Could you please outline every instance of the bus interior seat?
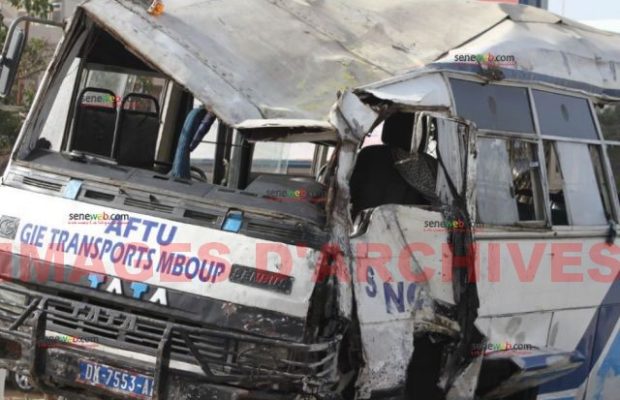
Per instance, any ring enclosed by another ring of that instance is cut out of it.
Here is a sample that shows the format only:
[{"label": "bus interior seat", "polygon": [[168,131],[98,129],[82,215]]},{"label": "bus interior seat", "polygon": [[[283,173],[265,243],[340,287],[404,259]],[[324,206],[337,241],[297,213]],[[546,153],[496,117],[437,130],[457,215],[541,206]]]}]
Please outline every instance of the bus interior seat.
[{"label": "bus interior seat", "polygon": [[[117,99],[116,94],[112,91],[107,89],[90,87],[86,87],[81,91],[77,101],[75,121],[71,150],[81,151],[108,157],[112,156],[112,149],[114,133],[117,116]],[[94,102],[86,101],[86,94],[90,94],[97,95]],[[106,99],[107,95],[112,104],[107,105],[105,101],[98,101],[101,99]],[[106,96],[100,98],[101,95]]]},{"label": "bus interior seat", "polygon": [[350,182],[350,190],[353,219],[363,210],[386,204],[427,204],[427,200],[404,179],[394,165],[393,148],[399,148],[409,152],[411,147],[414,121],[414,113],[396,113],[385,120],[382,133],[382,144],[365,147],[359,152]]},{"label": "bus interior seat", "polygon": [[[117,129],[116,158],[119,164],[135,167],[149,169],[153,168],[160,123],[159,119],[160,115],[160,108],[158,100],[154,97],[150,95],[139,93],[129,93],[122,100],[119,112],[117,124]],[[135,108],[135,104],[142,105]],[[131,108],[127,108],[128,104]]]}]

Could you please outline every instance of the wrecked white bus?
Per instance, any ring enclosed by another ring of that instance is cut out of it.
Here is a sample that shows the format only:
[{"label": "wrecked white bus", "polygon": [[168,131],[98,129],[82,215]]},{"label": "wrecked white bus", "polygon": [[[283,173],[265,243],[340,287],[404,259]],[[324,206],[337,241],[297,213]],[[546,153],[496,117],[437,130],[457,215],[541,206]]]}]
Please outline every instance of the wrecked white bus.
[{"label": "wrecked white bus", "polygon": [[[619,248],[614,244],[620,212],[617,193],[618,139],[613,102],[620,99],[620,38],[529,7],[449,1],[328,1],[176,0],[152,16],[147,0],[88,0],[78,8],[38,91],[0,186],[0,367],[28,373],[40,389],[72,399],[123,398],[158,399],[614,399],[618,390]],[[3,55],[2,90],[6,95],[22,45],[11,35]]]}]

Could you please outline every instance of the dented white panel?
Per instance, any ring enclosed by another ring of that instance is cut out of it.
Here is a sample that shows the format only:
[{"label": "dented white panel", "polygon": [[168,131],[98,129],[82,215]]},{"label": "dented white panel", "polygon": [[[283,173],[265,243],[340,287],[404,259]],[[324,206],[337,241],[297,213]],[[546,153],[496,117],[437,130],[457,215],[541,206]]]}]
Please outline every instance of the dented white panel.
[{"label": "dented white panel", "polygon": [[479,318],[476,323],[481,332],[487,336],[488,345],[483,352],[488,353],[504,351],[514,349],[517,351],[528,351],[529,347],[540,348],[544,348],[547,346],[549,330],[551,324],[552,314],[550,311],[545,313],[539,313],[517,314],[509,316]]},{"label": "dented white panel", "polygon": [[374,208],[366,232],[352,239],[351,243],[354,259],[352,266],[355,295],[365,358],[367,365],[363,382],[374,390],[394,388],[404,383],[413,348],[413,334],[416,329],[427,329],[434,326],[438,332],[446,328],[437,323],[434,311],[428,306],[434,300],[454,305],[451,278],[442,273],[441,265],[446,237],[446,230],[429,228],[431,222],[442,221],[441,214],[420,209],[412,206],[386,205]]},{"label": "dented white panel", "polygon": [[451,105],[450,93],[445,81],[441,75],[432,73],[419,76],[398,82],[388,83],[383,86],[365,89],[361,89],[360,92],[370,94],[378,99],[390,101],[404,105],[416,107],[442,107],[449,108]]},{"label": "dented white panel", "polygon": [[[599,238],[573,235],[573,238],[553,239],[541,236],[538,240],[533,232],[530,239],[477,240],[476,244],[478,277],[477,284],[480,301],[479,315],[487,316],[566,309],[571,308],[598,307],[614,282],[614,276],[610,269],[615,267],[613,256],[615,249],[608,246],[603,235]],[[480,228],[480,235],[491,236],[489,228]]]},{"label": "dented white panel", "polygon": [[[257,307],[305,319],[316,279],[316,269],[319,258],[318,252],[310,249],[246,237],[238,234],[181,223],[159,218],[35,193],[2,186],[0,196],[3,200],[2,215],[19,219],[15,240],[0,239],[0,251],[11,252],[98,274],[121,278],[126,281],[144,282],[160,288],[171,289],[251,307]],[[229,280],[232,263],[282,274],[295,278],[290,294],[234,283]],[[126,214],[135,221],[77,223],[71,218],[71,214]],[[146,248],[140,258],[136,252],[130,257],[126,248],[129,244]],[[147,302],[166,304],[165,293],[157,292]],[[88,255],[84,255],[82,242],[94,238],[99,245],[89,248]],[[108,291],[119,294],[119,283],[108,286]],[[39,204],[44,206],[24,208],[24,204]],[[167,265],[171,253],[175,255],[174,262]],[[185,262],[180,263],[178,255],[185,256]],[[108,240],[112,247],[104,252]],[[117,260],[123,246],[123,256]],[[92,256],[95,251],[103,256]]]}]

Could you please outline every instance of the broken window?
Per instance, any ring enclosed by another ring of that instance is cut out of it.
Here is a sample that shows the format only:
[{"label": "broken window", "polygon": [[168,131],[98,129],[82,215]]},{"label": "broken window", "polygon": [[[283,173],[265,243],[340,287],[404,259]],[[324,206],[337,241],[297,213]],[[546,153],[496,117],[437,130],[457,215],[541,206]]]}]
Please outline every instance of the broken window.
[{"label": "broken window", "polygon": [[454,197],[453,189],[457,191],[457,195],[461,197],[464,186],[464,179],[466,147],[466,125],[451,120],[436,118],[434,124],[438,127],[435,131],[439,132],[435,135],[429,135],[426,146],[426,153],[435,158],[441,157],[442,163],[437,176],[437,194],[444,204],[450,204]]},{"label": "broken window", "polygon": [[[325,184],[333,170],[325,168],[320,182],[315,179],[330,153],[331,135],[326,134],[321,141],[303,143],[283,126],[274,130],[274,136],[267,137],[265,141],[248,139],[254,128],[242,132],[217,119],[213,105],[201,103],[197,96],[158,69],[156,64],[146,62],[111,35],[93,25],[81,38],[71,56],[64,59],[61,73],[54,77],[55,87],[41,104],[47,108],[36,115],[27,145],[22,145],[20,157],[58,170],[59,174],[72,175],[75,170],[85,177],[99,178],[106,185],[118,182],[140,192],[150,190],[153,194],[148,200],[166,203],[168,196],[187,196],[188,202],[207,198],[213,204],[242,209],[247,205],[293,216],[301,216],[320,225],[324,222]],[[224,185],[229,189],[213,188],[213,184]],[[268,142],[281,138],[289,143]],[[291,196],[299,203],[288,202]]]},{"label": "broken window", "polygon": [[61,151],[68,118],[72,107],[71,101],[76,83],[79,75],[80,65],[80,59],[75,59],[72,63],[66,75],[63,79],[58,93],[56,99],[51,108],[49,116],[45,121],[39,138],[36,144],[36,148],[57,151]]},{"label": "broken window", "polygon": [[606,194],[608,194],[613,192],[605,172],[603,152],[602,151],[602,147],[597,145],[589,145],[590,155],[596,178],[596,181],[600,190],[601,201],[603,203],[607,220],[612,220],[613,210],[612,198]]},{"label": "broken window", "polygon": [[607,145],[607,152],[610,162],[612,171],[615,176],[615,181],[616,189],[618,192],[620,198],[620,145]]},{"label": "broken window", "polygon": [[616,103],[597,106],[597,114],[601,129],[605,140],[610,141],[620,142],[620,104]]},{"label": "broken window", "polygon": [[610,163],[612,174],[614,175],[615,189],[620,194],[620,104],[615,103],[597,107],[597,114],[600,125],[605,141],[606,141],[607,153]]},{"label": "broken window", "polygon": [[484,137],[479,137],[477,143],[478,156],[477,173],[477,212],[479,222],[486,224],[501,225],[515,224],[521,221],[531,221],[544,220],[544,216],[540,192],[540,167],[537,157],[537,144],[522,140]]},{"label": "broken window", "polygon": [[[451,82],[457,111],[460,116],[474,121],[479,129],[477,144],[477,208],[479,221],[488,224],[508,225],[526,222],[542,222],[548,220],[554,225],[605,225],[613,215],[614,201],[610,195],[613,186],[597,128],[588,99],[545,91],[490,84],[483,85],[478,83],[453,79]],[[617,167],[620,142],[616,142],[618,127],[604,128],[608,142],[607,151],[612,167]],[[615,114],[607,119],[617,124],[620,120]],[[537,124],[531,119],[532,109],[537,112]],[[543,181],[547,182],[548,194],[543,194]],[[545,168],[538,161],[544,156]],[[535,104],[530,105],[530,96]]]},{"label": "broken window", "polygon": [[486,84],[452,78],[451,82],[457,112],[459,116],[474,122],[479,131],[477,142],[477,175],[476,179],[477,199],[477,213],[479,222],[494,225],[510,225],[535,222],[542,224],[545,220],[544,199],[542,195],[541,174],[538,153],[538,142],[527,88],[502,85]]},{"label": "broken window", "polygon": [[556,149],[553,142],[549,141],[544,141],[544,153],[546,162],[547,178],[547,182],[549,193],[550,208],[552,224],[555,225],[568,225],[569,223],[566,207],[566,203],[564,195],[564,182]]},{"label": "broken window", "polygon": [[350,182],[352,213],[354,218],[363,210],[387,204],[416,205],[430,205],[436,198],[437,159],[429,154],[428,150],[434,148],[436,140],[436,124],[431,117],[422,119],[422,136],[414,138],[414,125],[415,117],[414,113],[396,112],[389,116],[382,125],[381,132],[381,144],[370,144],[363,147],[359,152]]},{"label": "broken window", "polygon": [[605,225],[611,217],[613,205],[610,195],[611,190],[597,128],[588,99],[537,90],[532,90],[540,128],[540,133],[544,138],[557,137],[557,141],[545,140],[544,144],[547,170],[552,223],[556,225]]},{"label": "broken window", "polygon": [[[602,193],[596,178],[592,155],[587,144],[559,141],[551,144],[556,152],[550,152],[550,156],[554,159],[553,171],[549,172],[550,176],[549,182],[550,194],[553,202],[553,194],[561,194],[565,202],[564,206],[568,222],[572,225],[606,225],[608,220],[602,198]],[[558,209],[562,206],[558,195]],[[597,169],[602,167],[598,165]]]}]

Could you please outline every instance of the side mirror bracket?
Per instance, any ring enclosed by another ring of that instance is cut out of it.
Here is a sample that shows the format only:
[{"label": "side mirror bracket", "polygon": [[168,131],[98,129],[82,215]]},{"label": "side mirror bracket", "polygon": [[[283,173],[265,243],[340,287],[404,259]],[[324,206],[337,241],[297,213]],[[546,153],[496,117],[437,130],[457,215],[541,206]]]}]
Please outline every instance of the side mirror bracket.
[{"label": "side mirror bracket", "polygon": [[61,23],[29,16],[22,16],[15,19],[9,28],[5,42],[0,57],[0,98],[6,98],[10,93],[17,75],[17,72],[26,43],[27,39],[27,28],[20,28],[19,25],[27,22],[64,28],[64,23]]}]

